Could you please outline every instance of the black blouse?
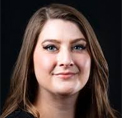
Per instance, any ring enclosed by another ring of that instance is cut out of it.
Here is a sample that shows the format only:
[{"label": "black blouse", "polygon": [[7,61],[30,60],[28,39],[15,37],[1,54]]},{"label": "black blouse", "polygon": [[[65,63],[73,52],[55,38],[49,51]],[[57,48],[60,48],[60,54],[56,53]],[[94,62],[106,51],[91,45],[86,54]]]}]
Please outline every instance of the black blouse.
[{"label": "black blouse", "polygon": [[9,115],[5,118],[34,118],[34,116],[33,115],[29,113],[19,109],[20,110],[17,110],[13,112]]}]

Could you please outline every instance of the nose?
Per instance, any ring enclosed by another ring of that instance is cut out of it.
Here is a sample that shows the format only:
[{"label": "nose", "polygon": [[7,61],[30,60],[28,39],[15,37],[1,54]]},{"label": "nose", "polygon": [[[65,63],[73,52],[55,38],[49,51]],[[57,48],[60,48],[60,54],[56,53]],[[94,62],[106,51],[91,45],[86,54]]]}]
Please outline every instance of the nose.
[{"label": "nose", "polygon": [[73,59],[71,54],[70,51],[66,50],[62,50],[64,51],[60,51],[58,55],[58,66],[63,67],[70,67],[74,65]]}]

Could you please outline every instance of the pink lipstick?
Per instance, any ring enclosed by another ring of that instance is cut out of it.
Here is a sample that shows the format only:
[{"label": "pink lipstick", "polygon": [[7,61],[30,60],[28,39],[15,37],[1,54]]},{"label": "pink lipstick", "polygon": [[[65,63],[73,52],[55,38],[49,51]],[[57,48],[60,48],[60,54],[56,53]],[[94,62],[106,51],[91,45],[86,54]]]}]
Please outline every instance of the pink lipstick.
[{"label": "pink lipstick", "polygon": [[59,78],[64,79],[70,79],[75,75],[77,74],[75,73],[70,72],[66,73],[61,73],[53,74]]}]

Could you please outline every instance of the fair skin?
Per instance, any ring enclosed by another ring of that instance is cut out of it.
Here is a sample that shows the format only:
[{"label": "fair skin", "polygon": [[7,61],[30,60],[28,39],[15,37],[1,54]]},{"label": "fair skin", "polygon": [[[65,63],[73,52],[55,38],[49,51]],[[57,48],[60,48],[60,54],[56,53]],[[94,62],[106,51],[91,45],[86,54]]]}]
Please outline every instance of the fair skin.
[{"label": "fair skin", "polygon": [[91,59],[87,49],[87,44],[86,40],[84,36],[75,23],[69,22],[71,21],[66,21],[59,19],[52,19],[47,21],[42,30],[39,36],[37,44],[35,48],[34,54],[33,56],[34,66],[35,76],[36,76],[39,87],[38,94],[36,100],[34,104],[40,113],[40,115],[44,118],[74,118],[75,106],[76,100],[78,96],[79,92],[86,84],[89,78],[91,65]]}]

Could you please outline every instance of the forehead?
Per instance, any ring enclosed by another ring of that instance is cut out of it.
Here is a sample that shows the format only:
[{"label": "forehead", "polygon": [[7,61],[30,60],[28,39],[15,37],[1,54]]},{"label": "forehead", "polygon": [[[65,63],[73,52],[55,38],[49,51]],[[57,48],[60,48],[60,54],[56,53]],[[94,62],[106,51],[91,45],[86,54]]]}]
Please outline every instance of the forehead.
[{"label": "forehead", "polygon": [[52,19],[47,21],[42,29],[41,34],[40,32],[39,39],[45,40],[43,39],[72,39],[85,38],[83,34],[80,30],[76,24],[70,21],[66,21],[61,19]]}]

